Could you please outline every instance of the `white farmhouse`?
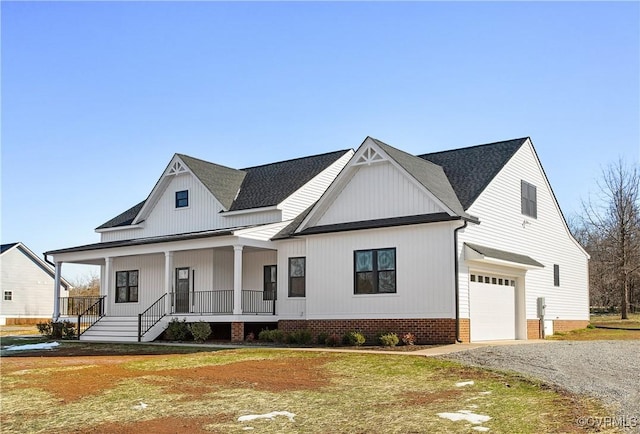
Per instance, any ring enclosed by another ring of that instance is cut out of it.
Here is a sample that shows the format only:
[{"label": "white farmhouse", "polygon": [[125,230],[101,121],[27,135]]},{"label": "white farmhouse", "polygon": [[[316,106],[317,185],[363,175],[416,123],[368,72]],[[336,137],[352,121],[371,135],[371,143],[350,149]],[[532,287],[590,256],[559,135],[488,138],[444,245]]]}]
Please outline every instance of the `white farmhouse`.
[{"label": "white farmhouse", "polygon": [[102,295],[82,320],[82,339],[154,340],[172,318],[211,322],[218,333],[239,342],[249,332],[267,326],[290,331],[306,328],[315,334],[358,330],[372,338],[379,332],[414,333],[420,343],[444,343],[507,339],[537,339],[545,332],[583,327],[588,324],[588,256],[571,235],[529,137],[414,157],[369,136],[356,151],[345,150],[237,170],[178,154],[172,158],[147,199],[97,228],[101,243],[50,251],[58,274],[65,262],[101,265]]}]

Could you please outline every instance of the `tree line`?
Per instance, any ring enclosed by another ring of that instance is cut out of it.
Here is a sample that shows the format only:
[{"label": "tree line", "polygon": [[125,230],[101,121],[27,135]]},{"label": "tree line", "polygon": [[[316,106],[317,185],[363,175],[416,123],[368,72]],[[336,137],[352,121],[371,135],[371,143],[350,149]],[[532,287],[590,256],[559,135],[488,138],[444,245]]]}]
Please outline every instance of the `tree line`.
[{"label": "tree line", "polygon": [[582,213],[571,221],[570,227],[575,237],[591,256],[589,269],[590,289],[590,303],[592,307],[620,313],[622,319],[628,319],[628,312],[640,312],[640,170],[637,164],[629,165],[622,158],[615,163],[611,164],[603,170],[597,185],[597,192],[582,203]]}]

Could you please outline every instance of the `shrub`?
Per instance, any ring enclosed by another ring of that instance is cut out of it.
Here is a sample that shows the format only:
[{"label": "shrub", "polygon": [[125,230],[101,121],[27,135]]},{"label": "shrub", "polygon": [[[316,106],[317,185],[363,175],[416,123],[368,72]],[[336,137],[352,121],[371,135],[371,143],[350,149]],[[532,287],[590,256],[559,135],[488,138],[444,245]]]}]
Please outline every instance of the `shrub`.
[{"label": "shrub", "polygon": [[51,338],[53,334],[53,326],[51,321],[48,322],[38,323],[37,322],[36,326],[40,334],[49,338]]},{"label": "shrub", "polygon": [[74,339],[76,336],[76,328],[75,324],[70,321],[66,320],[62,322],[56,322],[50,321],[42,323],[37,323],[36,326],[40,334],[50,339]]},{"label": "shrub", "polygon": [[251,332],[247,334],[244,341],[251,342],[255,341],[255,334],[252,332]]},{"label": "shrub", "polygon": [[352,331],[345,334],[342,339],[342,344],[350,346],[362,346],[366,341],[365,336],[361,333],[356,331]]},{"label": "shrub", "polygon": [[271,330],[267,329],[263,329],[258,335],[258,339],[262,341],[279,343],[283,342],[285,337],[282,331],[277,329]]},{"label": "shrub", "polygon": [[410,333],[407,333],[402,336],[402,341],[404,345],[414,345],[416,340],[416,336],[414,334]]},{"label": "shrub", "polygon": [[340,337],[335,333],[333,333],[327,337],[325,341],[325,345],[332,347],[334,347],[339,346],[340,342]]},{"label": "shrub", "polygon": [[594,329],[596,328],[595,325],[590,323],[590,324],[587,325],[587,329]]},{"label": "shrub", "polygon": [[188,328],[192,335],[195,341],[201,343],[207,340],[207,338],[211,335],[212,331],[209,322],[199,321],[189,325]]},{"label": "shrub", "polygon": [[169,323],[165,331],[165,335],[168,340],[177,341],[181,341],[185,340],[189,334],[189,328],[185,320],[180,320],[177,318],[173,318]]},{"label": "shrub", "polygon": [[297,330],[288,334],[287,338],[287,342],[291,344],[299,344],[304,345],[309,344],[312,340],[312,335],[310,331],[306,330]]},{"label": "shrub", "polygon": [[316,336],[316,340],[317,344],[321,345],[325,345],[326,343],[326,341],[329,336],[329,334],[325,332],[321,332]]},{"label": "shrub", "polygon": [[399,343],[399,339],[396,333],[387,333],[380,336],[379,339],[380,344],[384,346],[394,347],[395,346]]}]

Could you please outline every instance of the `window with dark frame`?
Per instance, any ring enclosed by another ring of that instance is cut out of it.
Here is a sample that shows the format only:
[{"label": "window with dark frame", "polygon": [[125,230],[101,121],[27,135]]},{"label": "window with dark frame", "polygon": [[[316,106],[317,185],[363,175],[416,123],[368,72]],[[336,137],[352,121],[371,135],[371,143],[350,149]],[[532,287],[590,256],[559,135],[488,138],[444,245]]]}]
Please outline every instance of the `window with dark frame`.
[{"label": "window with dark frame", "polygon": [[306,270],[306,257],[293,257],[289,259],[289,292],[288,290],[289,297],[306,297],[306,284],[305,280]]},{"label": "window with dark frame", "polygon": [[116,303],[138,302],[138,278],[139,274],[138,270],[130,270],[126,271],[120,271],[116,272]]},{"label": "window with dark frame", "polygon": [[12,301],[12,291],[4,291],[4,301]]},{"label": "window with dark frame", "polygon": [[277,282],[277,265],[265,265],[263,275],[263,300],[276,300]]},{"label": "window with dark frame", "polygon": [[178,208],[182,208],[187,207],[189,206],[188,191],[189,190],[185,190],[181,191],[177,191],[175,194],[175,207]]},{"label": "window with dark frame", "polygon": [[554,286],[559,288],[560,284],[559,265],[558,264],[554,264],[553,269],[553,276]]},{"label": "window with dark frame", "polygon": [[354,294],[369,294],[396,293],[396,248],[385,248],[383,249],[360,250],[354,251]]},{"label": "window with dark frame", "polygon": [[521,179],[521,210],[522,214],[533,218],[537,218],[537,192],[535,186]]}]

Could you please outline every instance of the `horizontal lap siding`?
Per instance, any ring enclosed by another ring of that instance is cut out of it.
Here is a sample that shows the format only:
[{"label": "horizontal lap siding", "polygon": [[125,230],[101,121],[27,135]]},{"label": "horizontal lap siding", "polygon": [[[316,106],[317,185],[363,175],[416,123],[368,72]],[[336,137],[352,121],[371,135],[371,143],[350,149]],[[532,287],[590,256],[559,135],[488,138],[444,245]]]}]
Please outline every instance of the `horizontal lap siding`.
[{"label": "horizontal lap siding", "polygon": [[[453,246],[453,225],[449,223],[441,223],[359,231],[327,235],[311,236],[307,238],[307,318],[449,318],[455,317],[454,292]],[[353,255],[355,250],[389,248],[396,247],[396,276],[397,294],[354,295],[354,280]]]},{"label": "horizontal lap siding", "polygon": [[[524,283],[526,298],[526,314],[529,319],[536,318],[536,298],[542,296],[546,297],[548,319],[588,319],[588,261],[584,254],[569,235],[534,155],[533,147],[524,144],[467,212],[480,218],[481,225],[469,225],[460,236],[460,250],[464,242],[474,243],[529,256],[543,264],[545,269],[527,271]],[[521,179],[537,187],[537,219],[521,214],[520,191]],[[468,270],[465,264],[461,269],[461,316],[468,317],[468,275],[463,274]],[[553,264],[560,264],[560,287],[554,287],[553,281]]]},{"label": "horizontal lap siding", "polygon": [[[49,317],[53,314],[54,282],[52,277],[38,266],[17,247],[15,247],[0,256],[1,285],[0,292],[0,315],[15,316],[28,316]],[[12,301],[4,301],[4,291],[12,291]],[[59,295],[64,296],[69,293],[61,287]]]}]

